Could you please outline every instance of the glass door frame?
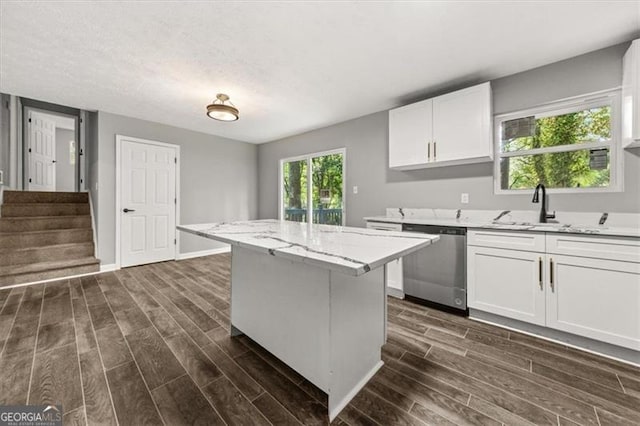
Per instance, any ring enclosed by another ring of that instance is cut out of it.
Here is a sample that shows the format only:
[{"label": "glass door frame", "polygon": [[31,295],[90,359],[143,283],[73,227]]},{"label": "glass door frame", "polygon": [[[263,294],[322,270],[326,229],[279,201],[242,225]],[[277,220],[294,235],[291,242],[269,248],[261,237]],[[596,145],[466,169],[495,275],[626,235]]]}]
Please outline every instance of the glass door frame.
[{"label": "glass door frame", "polygon": [[318,157],[329,155],[338,154],[342,154],[342,226],[345,226],[346,220],[346,178],[347,174],[346,165],[346,147],[336,149],[318,152],[280,159],[279,161],[278,176],[279,193],[278,200],[279,205],[278,210],[278,218],[284,221],[284,178],[283,174],[284,164],[289,162],[305,160],[307,165],[307,204],[306,208],[307,212],[307,223],[313,223],[313,195],[312,159]]}]

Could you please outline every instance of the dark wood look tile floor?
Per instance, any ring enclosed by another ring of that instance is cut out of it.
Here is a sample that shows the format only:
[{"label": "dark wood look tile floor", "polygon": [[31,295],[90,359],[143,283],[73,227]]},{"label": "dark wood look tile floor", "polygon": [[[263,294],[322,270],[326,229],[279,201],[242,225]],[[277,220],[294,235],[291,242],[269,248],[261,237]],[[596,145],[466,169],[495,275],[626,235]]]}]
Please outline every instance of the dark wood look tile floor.
[{"label": "dark wood look tile floor", "polygon": [[[0,291],[0,404],[62,403],[67,424],[174,425],[186,424],[273,425],[328,424],[326,395],[247,337],[229,338],[229,299],[230,255],[215,256],[129,268],[117,272]],[[464,425],[471,424],[494,425],[640,425],[640,368],[392,298],[388,299],[389,339],[383,350],[384,366],[333,423],[337,425]]]}]

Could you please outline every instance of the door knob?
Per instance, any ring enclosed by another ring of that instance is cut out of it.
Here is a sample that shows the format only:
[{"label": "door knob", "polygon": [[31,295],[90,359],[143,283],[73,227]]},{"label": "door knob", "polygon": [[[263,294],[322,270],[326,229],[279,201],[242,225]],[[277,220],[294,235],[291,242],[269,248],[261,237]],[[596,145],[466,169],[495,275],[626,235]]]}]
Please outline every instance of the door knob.
[{"label": "door knob", "polygon": [[124,213],[133,212],[136,210],[125,208],[123,210]]}]

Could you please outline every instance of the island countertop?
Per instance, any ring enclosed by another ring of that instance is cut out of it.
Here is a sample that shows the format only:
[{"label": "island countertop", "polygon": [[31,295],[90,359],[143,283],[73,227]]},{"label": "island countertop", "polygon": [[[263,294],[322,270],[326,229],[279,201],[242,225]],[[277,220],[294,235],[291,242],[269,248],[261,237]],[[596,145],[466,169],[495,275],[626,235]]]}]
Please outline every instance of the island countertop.
[{"label": "island countertop", "polygon": [[176,229],[214,240],[263,252],[267,254],[334,270],[345,274],[357,276],[379,267],[391,261],[431,244],[440,238],[436,235],[407,233],[341,226],[311,224],[274,220],[257,220],[223,223],[211,223],[188,225],[178,225]]}]

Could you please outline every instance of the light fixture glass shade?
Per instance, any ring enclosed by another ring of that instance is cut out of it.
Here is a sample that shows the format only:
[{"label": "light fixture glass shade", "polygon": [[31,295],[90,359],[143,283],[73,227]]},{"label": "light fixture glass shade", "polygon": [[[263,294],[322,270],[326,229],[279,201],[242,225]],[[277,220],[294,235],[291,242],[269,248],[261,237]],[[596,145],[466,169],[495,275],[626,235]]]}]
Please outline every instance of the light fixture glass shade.
[{"label": "light fixture glass shade", "polygon": [[218,94],[215,100],[211,104],[207,106],[207,114],[210,118],[221,121],[235,121],[239,119],[239,112],[237,108],[230,103],[228,95],[222,94]]}]

